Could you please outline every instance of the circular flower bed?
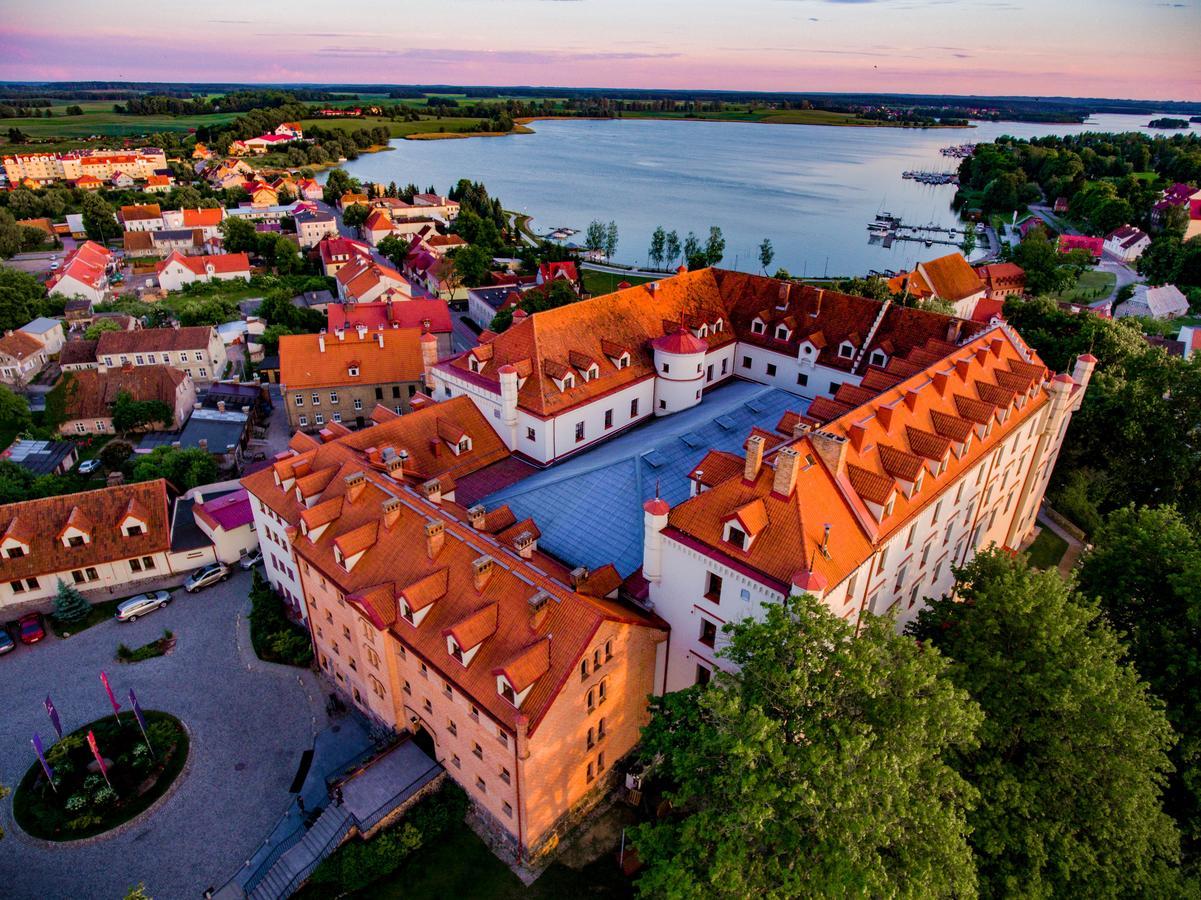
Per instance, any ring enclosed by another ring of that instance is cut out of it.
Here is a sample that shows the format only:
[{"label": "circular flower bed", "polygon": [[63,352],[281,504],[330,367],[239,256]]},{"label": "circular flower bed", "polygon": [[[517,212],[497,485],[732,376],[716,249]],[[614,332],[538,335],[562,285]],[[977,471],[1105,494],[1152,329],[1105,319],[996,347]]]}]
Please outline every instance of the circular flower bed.
[{"label": "circular flower bed", "polygon": [[[144,712],[151,752],[132,713],[123,714],[120,724],[112,715],[78,728],[44,751],[54,775],[54,786],[50,784],[36,758],[12,796],[15,822],[30,835],[48,840],[69,841],[98,835],[132,819],[154,804],[184,769],[189,750],[188,734],[179,720],[165,712],[150,710]],[[93,731],[108,770],[108,783],[100,772],[87,742],[88,731]]]}]

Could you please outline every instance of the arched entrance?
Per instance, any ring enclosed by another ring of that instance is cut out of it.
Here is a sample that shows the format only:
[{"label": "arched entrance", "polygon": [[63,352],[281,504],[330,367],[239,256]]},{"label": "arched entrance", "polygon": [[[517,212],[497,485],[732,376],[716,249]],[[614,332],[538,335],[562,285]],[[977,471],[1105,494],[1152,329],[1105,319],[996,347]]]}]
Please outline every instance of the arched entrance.
[{"label": "arched entrance", "polygon": [[427,729],[422,725],[418,725],[416,730],[413,732],[412,741],[432,760],[437,760],[434,739]]}]

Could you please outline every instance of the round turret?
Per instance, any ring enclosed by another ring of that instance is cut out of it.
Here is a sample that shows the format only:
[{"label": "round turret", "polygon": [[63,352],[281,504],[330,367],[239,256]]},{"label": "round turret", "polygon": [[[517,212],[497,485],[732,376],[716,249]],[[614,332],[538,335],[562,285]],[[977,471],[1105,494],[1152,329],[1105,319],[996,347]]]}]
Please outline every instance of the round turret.
[{"label": "round turret", "polygon": [[656,373],[655,390],[655,414],[660,417],[689,408],[699,403],[704,383],[705,355],[708,349],[708,343],[682,327],[676,331],[660,337],[651,342]]}]

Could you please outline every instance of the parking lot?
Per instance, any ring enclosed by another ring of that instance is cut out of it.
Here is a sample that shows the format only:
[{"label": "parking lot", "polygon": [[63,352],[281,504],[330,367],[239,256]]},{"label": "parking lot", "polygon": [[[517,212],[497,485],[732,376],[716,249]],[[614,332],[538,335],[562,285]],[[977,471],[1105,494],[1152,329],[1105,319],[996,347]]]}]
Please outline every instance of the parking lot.
[{"label": "parking lot", "polygon": [[[315,732],[326,725],[323,691],[312,672],[263,663],[253,655],[246,624],[250,575],[239,571],[229,581],[190,595],[177,589],[169,606],[130,623],[104,622],[64,640],[51,638],[0,657],[4,712],[0,719],[0,782],[14,788],[35,759],[30,742],[35,730],[49,746],[55,734],[42,705],[47,693],[54,699],[66,732],[112,712],[98,676],[105,669],[121,703],[133,687],[143,708],[164,710],[178,716],[191,731],[189,765],[171,792],[145,815],[108,835],[77,843],[51,844],[26,837],[11,821],[11,799],[0,805],[6,836],[0,848],[3,895],[11,898],[88,897],[117,898],[142,880],[151,896],[162,898],[198,897],[209,886],[220,886],[253,851],[292,799],[288,791],[303,751],[311,747]],[[178,642],[171,654],[132,665],[114,661],[118,643],[135,648],[161,637],[165,628],[174,632]]]}]

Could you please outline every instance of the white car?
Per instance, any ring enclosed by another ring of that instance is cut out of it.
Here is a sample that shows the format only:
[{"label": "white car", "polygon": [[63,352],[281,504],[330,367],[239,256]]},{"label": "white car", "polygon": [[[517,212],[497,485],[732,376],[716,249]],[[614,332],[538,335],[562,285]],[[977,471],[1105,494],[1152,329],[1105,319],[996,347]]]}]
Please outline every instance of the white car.
[{"label": "white car", "polygon": [[78,473],[85,475],[90,475],[99,469],[102,464],[100,460],[96,458],[92,458],[84,461],[78,465]]},{"label": "white car", "polygon": [[239,560],[240,567],[244,570],[249,570],[263,561],[263,556],[261,548],[255,548],[249,552]]},{"label": "white car", "polygon": [[169,592],[165,590],[160,590],[137,595],[122,602],[118,605],[115,618],[119,621],[134,621],[139,617],[155,610],[164,608],[172,600]]},{"label": "white car", "polygon": [[228,567],[220,563],[214,563],[197,570],[185,581],[184,587],[187,592],[191,593],[218,582],[226,580],[230,574]]},{"label": "white car", "polygon": [[51,263],[49,267],[51,271],[55,271],[59,269],[60,265],[57,261]]}]

